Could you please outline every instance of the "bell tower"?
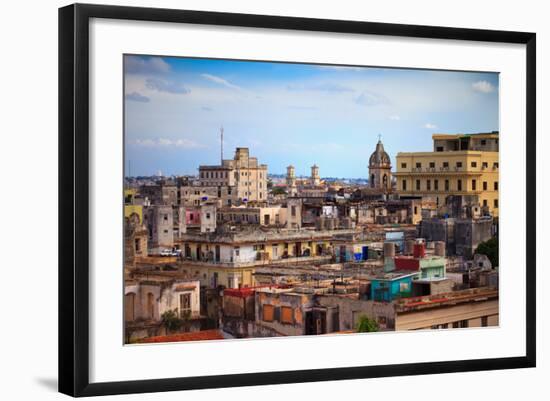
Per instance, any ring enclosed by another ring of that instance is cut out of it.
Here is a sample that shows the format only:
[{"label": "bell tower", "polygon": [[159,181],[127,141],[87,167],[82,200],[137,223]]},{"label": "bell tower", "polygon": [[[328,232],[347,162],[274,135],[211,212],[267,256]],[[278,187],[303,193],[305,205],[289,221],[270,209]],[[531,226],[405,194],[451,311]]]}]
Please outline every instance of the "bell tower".
[{"label": "bell tower", "polygon": [[392,179],[391,172],[391,161],[389,156],[385,151],[380,135],[375,151],[371,155],[369,159],[369,184],[370,188],[388,191],[392,188],[391,183]]}]

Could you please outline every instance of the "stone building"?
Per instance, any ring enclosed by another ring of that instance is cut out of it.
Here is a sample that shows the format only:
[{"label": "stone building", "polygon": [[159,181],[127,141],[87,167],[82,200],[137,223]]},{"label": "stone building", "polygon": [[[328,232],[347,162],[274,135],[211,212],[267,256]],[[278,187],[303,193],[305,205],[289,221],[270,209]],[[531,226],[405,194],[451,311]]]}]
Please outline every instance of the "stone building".
[{"label": "stone building", "polygon": [[[148,234],[147,229],[144,225],[142,220],[141,207],[139,210],[139,214],[135,212],[130,213],[129,216],[125,217],[124,236],[124,265],[130,267],[134,267],[136,258],[141,257],[146,257],[148,254]],[[127,211],[128,204],[125,207],[125,211]]]},{"label": "stone building", "polygon": [[160,205],[156,206],[151,206],[144,208],[144,223],[147,228],[148,232],[149,248],[157,249],[160,248],[171,248],[174,244],[174,215],[172,206],[163,206]]},{"label": "stone building", "polygon": [[474,255],[476,249],[479,244],[493,237],[495,229],[495,223],[492,216],[482,214],[482,209],[479,205],[477,195],[460,196],[452,195],[446,198],[446,204],[440,207],[437,216],[423,219],[419,225],[420,236],[428,241],[441,241],[445,242],[447,254],[452,255],[464,256],[470,258]]},{"label": "stone building", "polygon": [[[267,201],[267,165],[263,164],[259,164],[258,159],[249,155],[249,148],[240,147],[236,149],[234,158],[229,160],[222,160],[221,165],[203,165],[199,166],[199,185],[205,187],[215,187],[225,189],[225,195],[227,199],[231,199],[232,203],[256,201],[261,202]],[[219,197],[223,198],[221,193]]]},{"label": "stone building", "polygon": [[319,168],[315,163],[312,167],[311,165],[311,170],[310,185],[313,186],[319,186],[321,183],[321,181],[319,173]]},{"label": "stone building", "polygon": [[178,188],[174,182],[170,181],[160,180],[157,184],[153,185],[144,185],[140,187],[139,192],[140,196],[149,200],[150,205],[178,205]]},{"label": "stone building", "polygon": [[280,205],[270,205],[272,206],[260,207],[246,207],[242,206],[234,207],[225,207],[218,210],[217,215],[217,220],[219,224],[241,225],[259,225],[269,227],[285,227],[287,224],[287,208]]},{"label": "stone building", "polygon": [[287,198],[287,227],[290,228],[300,229],[302,226],[302,205],[303,201],[299,198]]},{"label": "stone building", "polygon": [[286,178],[287,190],[288,195],[294,195],[297,193],[297,189],[295,172],[295,168],[292,164],[287,167],[287,174]]},{"label": "stone building", "polygon": [[213,232],[216,230],[217,208],[215,203],[211,202],[206,204],[201,205],[200,210],[200,232],[203,233]]},{"label": "stone building", "polygon": [[389,156],[385,151],[381,140],[379,140],[376,146],[376,150],[371,155],[369,159],[369,187],[377,189],[387,191],[391,190],[392,184],[391,161]]}]

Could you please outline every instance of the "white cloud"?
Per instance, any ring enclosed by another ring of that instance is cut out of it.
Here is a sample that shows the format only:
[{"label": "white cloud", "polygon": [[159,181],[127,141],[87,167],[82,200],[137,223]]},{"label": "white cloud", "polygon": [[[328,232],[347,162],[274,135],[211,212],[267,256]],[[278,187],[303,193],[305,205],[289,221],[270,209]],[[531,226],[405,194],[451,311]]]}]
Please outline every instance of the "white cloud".
[{"label": "white cloud", "polygon": [[168,81],[156,78],[148,78],[145,84],[147,88],[151,90],[155,90],[161,92],[165,92],[173,94],[186,94],[191,91],[188,89],[181,83],[173,81]]},{"label": "white cloud", "polygon": [[429,129],[435,129],[438,127],[434,124],[430,123],[426,123],[425,125],[424,123],[424,128]]},{"label": "white cloud", "polygon": [[368,106],[374,106],[382,104],[385,104],[389,103],[388,99],[383,95],[379,93],[368,90],[364,90],[355,100],[357,104]]},{"label": "white cloud", "polygon": [[482,81],[478,81],[472,84],[472,88],[476,91],[483,93],[489,93],[494,92],[495,88],[490,82],[483,80]]},{"label": "white cloud", "polygon": [[401,120],[401,117],[398,115],[391,115],[389,118],[390,120],[397,121]]},{"label": "white cloud", "polygon": [[150,100],[150,98],[139,93],[134,91],[125,95],[126,100],[144,103],[148,103]]},{"label": "white cloud", "polygon": [[327,82],[322,83],[293,85],[288,85],[287,89],[291,91],[302,91],[300,90],[309,91],[335,92],[352,92],[355,90],[342,84]]},{"label": "white cloud", "polygon": [[240,86],[235,85],[224,79],[220,77],[209,74],[203,73],[205,74],[201,74],[202,77],[210,81],[227,87],[232,89],[241,90]]},{"label": "white cloud", "polygon": [[125,73],[136,74],[145,74],[166,73],[170,72],[171,68],[169,64],[160,57],[156,57],[144,58],[137,56],[126,56],[124,60]]},{"label": "white cloud", "polygon": [[137,139],[129,142],[129,144],[142,147],[175,147],[187,149],[191,149],[204,148],[205,146],[194,141],[189,139],[180,139],[158,138],[153,139]]}]

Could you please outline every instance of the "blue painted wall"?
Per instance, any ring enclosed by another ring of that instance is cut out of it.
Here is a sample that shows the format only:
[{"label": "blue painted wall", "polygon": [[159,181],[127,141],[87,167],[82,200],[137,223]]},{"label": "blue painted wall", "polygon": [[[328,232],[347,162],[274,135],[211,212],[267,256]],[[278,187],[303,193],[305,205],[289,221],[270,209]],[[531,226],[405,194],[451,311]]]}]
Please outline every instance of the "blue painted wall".
[{"label": "blue painted wall", "polygon": [[388,302],[398,298],[410,297],[412,293],[412,286],[413,276],[407,276],[405,277],[401,277],[390,281],[388,280],[381,280],[375,279],[371,281],[371,299],[375,301]]}]

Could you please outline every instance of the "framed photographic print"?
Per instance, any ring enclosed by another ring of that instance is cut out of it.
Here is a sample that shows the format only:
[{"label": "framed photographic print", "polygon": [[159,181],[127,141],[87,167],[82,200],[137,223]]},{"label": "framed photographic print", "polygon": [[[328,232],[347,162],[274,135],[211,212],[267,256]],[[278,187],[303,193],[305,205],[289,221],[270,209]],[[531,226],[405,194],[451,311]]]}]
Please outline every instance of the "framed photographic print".
[{"label": "framed photographic print", "polygon": [[535,33],[529,33],[272,16],[77,4],[59,9],[59,391],[74,396],[84,396],[531,367],[535,366]]}]

